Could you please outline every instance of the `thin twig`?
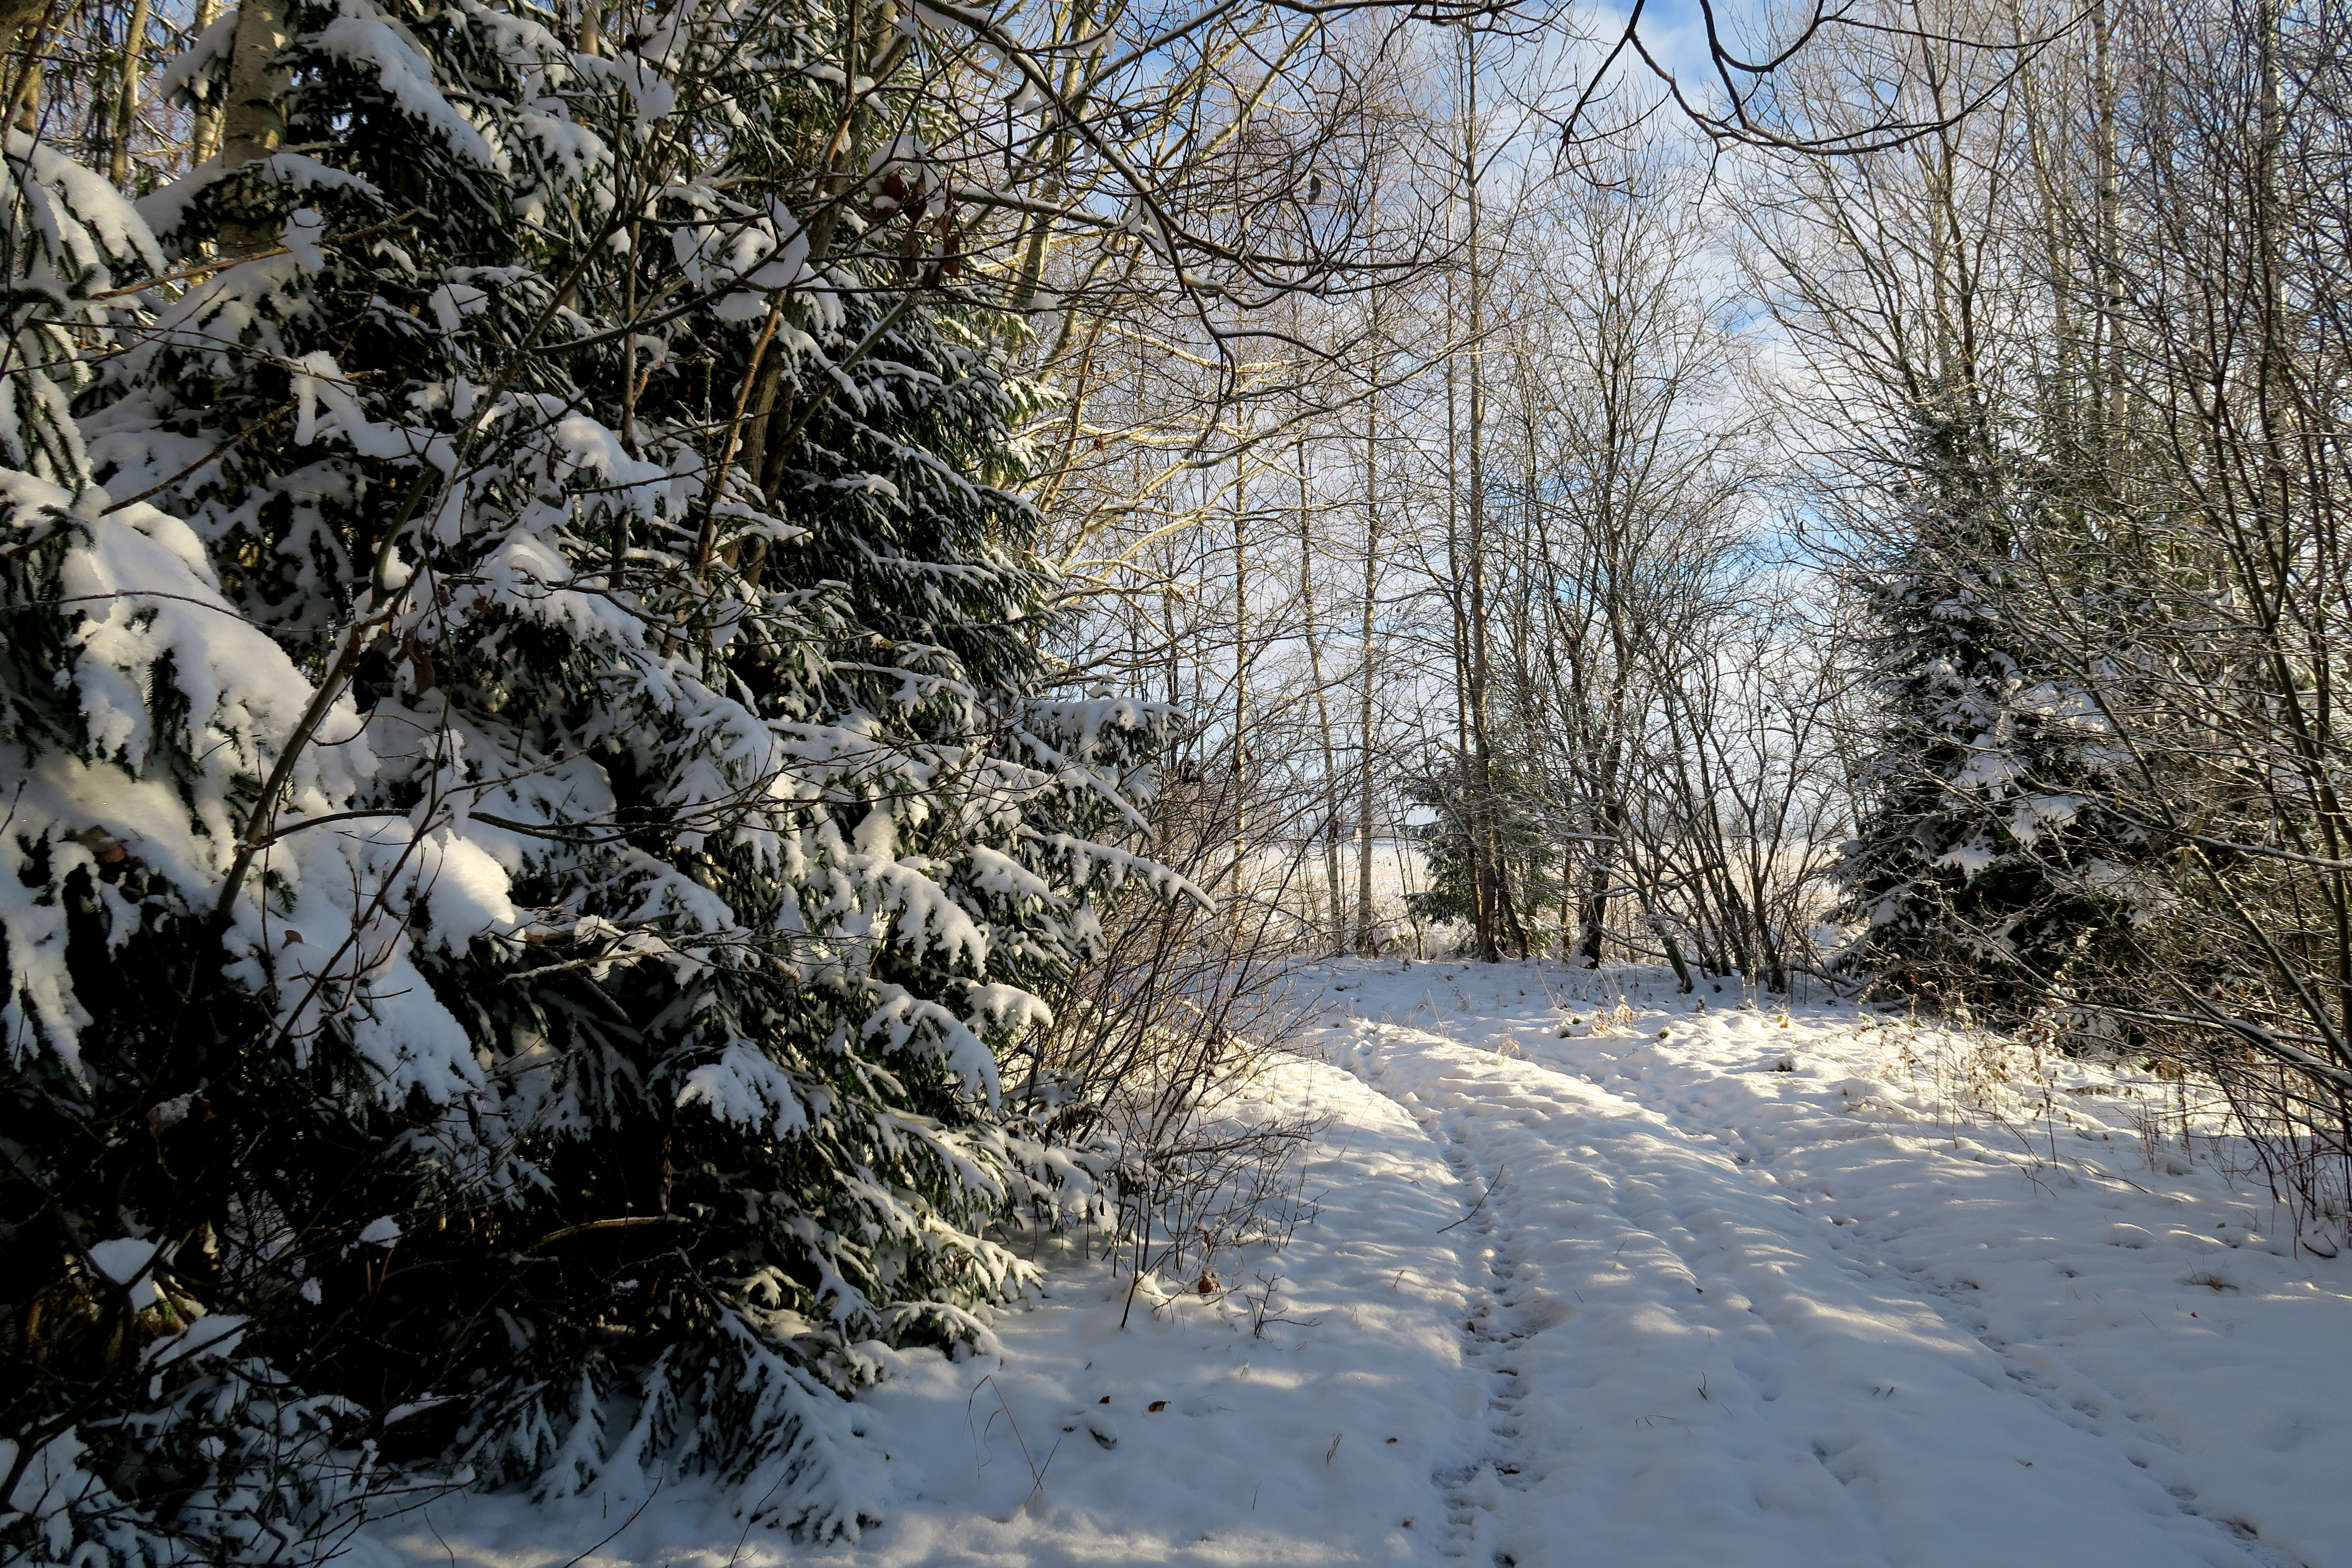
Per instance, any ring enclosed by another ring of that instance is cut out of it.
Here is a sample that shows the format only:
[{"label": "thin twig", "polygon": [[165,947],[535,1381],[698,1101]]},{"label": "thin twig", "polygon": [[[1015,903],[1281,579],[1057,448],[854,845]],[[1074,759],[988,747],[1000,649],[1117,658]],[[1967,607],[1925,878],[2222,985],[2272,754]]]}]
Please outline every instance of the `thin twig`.
[{"label": "thin twig", "polygon": [[[291,253],[291,247],[281,246],[270,249],[216,259],[145,279],[140,282],[89,295],[89,300],[106,300],[136,294],[169,283],[185,281],[247,262],[273,258]],[[368,227],[324,239],[319,243],[329,246],[348,244],[397,226],[422,214],[423,208],[413,206],[394,217]]]},{"label": "thin twig", "polygon": [[1474,1218],[1485,1206],[1489,1197],[1505,1184],[1507,1174],[1507,1166],[1498,1169],[1496,1176],[1487,1186],[1475,1205],[1463,1216],[1438,1230],[1435,1234],[1443,1234]]},{"label": "thin twig", "polygon": [[227,454],[242,443],[294,410],[296,405],[290,401],[270,412],[198,459],[161,482],[136,495],[116,501],[102,509],[100,515],[107,515],[149,500],[175,487],[181,482]]}]

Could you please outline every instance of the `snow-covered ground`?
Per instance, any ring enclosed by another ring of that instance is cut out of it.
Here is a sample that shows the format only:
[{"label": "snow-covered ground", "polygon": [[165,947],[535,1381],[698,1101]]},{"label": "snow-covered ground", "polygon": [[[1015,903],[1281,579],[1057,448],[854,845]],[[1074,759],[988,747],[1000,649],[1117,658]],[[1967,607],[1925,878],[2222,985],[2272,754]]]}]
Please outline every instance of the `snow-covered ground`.
[{"label": "snow-covered ground", "polygon": [[2195,1564],[2352,1568],[2352,1259],[2313,1257],[2256,1186],[2155,1137],[2159,1086],[1843,1005],[1782,1009],[1729,988],[1681,998],[1652,975],[1579,976],[1552,966],[1331,965],[1314,1058],[1282,1063],[1263,1085],[1273,1109],[1328,1119],[1307,1174],[1310,1219],[1279,1254],[1226,1260],[1213,1292],[1160,1280],[1135,1301],[1098,1261],[1055,1268],[1045,1298],[998,1319],[999,1345],[961,1363],[919,1353],[858,1406],[881,1523],[823,1550],[740,1523],[729,1499],[695,1481],[539,1505],[519,1497],[457,1498],[373,1528],[361,1555],[465,1568],[945,1564],[1328,1563],[1426,1559],[1584,1568],[2155,1568]]}]

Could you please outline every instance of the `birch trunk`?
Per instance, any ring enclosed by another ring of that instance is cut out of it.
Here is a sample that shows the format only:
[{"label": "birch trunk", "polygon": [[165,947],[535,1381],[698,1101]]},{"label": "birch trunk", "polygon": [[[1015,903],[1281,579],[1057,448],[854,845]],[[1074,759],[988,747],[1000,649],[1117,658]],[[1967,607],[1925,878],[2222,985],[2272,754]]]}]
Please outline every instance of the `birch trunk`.
[{"label": "birch trunk", "polygon": [[[239,9],[232,50],[228,91],[222,116],[221,165],[231,170],[268,158],[280,146],[285,134],[284,100],[289,79],[278,58],[287,43],[287,0],[246,0]],[[224,254],[244,256],[276,245],[279,225],[270,205],[257,189],[247,188],[238,216],[222,226],[220,244]]]}]

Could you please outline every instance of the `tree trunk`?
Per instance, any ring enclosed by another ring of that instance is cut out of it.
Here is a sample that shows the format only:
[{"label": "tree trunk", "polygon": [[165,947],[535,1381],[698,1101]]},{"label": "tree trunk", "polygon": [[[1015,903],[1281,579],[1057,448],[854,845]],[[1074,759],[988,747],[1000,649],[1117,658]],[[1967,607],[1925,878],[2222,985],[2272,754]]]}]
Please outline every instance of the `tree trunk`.
[{"label": "tree trunk", "polygon": [[1233,917],[1238,928],[1244,885],[1244,865],[1249,850],[1251,675],[1248,540],[1243,448],[1238,444],[1235,452],[1231,527],[1234,606],[1234,659],[1233,762],[1233,825],[1234,861],[1232,873]]},{"label": "tree trunk", "polygon": [[[194,163],[201,165],[218,153],[222,132],[222,93],[216,90],[205,99],[194,111],[191,129],[191,157]],[[193,31],[198,37],[218,19],[220,13],[218,0],[199,0],[194,11]]]},{"label": "tree trunk", "polygon": [[[221,163],[226,170],[237,168],[269,157],[282,142],[285,132],[284,101],[289,78],[278,60],[288,41],[286,19],[287,0],[246,0],[238,11],[222,128]],[[279,225],[273,205],[261,190],[250,187],[241,195],[238,215],[222,226],[220,243],[225,255],[244,255],[276,246]]]},{"label": "tree trunk", "polygon": [[1379,487],[1378,296],[1374,294],[1372,336],[1375,351],[1370,372],[1375,389],[1368,405],[1365,439],[1366,532],[1360,610],[1361,683],[1359,719],[1359,761],[1358,876],[1355,948],[1360,956],[1375,954],[1373,876],[1375,681],[1377,677],[1376,614],[1381,521]]},{"label": "tree trunk", "polygon": [[1490,717],[1486,590],[1485,563],[1486,523],[1484,465],[1485,387],[1483,335],[1485,325],[1480,186],[1477,161],[1477,62],[1475,39],[1465,43],[1468,104],[1464,149],[1469,235],[1468,489],[1467,544],[1468,586],[1467,705],[1471,740],[1470,825],[1476,958],[1489,963],[1500,958],[1500,866]]},{"label": "tree trunk", "polygon": [[110,160],[110,175],[116,187],[128,187],[131,179],[130,143],[138,123],[139,91],[143,77],[143,54],[151,16],[150,0],[134,0],[126,29],[119,85],[117,110]]},{"label": "tree trunk", "polygon": [[1305,432],[1303,425],[1296,439],[1294,452],[1298,496],[1297,522],[1303,628],[1318,721],[1323,769],[1323,809],[1319,830],[1324,845],[1326,901],[1328,905],[1330,950],[1335,956],[1346,951],[1347,927],[1339,831],[1339,791],[1334,731],[1325,683],[1319,629],[1316,616],[1312,547]]}]

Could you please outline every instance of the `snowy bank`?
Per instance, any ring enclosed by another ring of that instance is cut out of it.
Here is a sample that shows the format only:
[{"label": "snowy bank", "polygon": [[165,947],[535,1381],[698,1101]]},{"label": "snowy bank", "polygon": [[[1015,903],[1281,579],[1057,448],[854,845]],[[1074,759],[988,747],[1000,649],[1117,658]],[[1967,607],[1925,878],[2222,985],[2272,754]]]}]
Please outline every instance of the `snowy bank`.
[{"label": "snowy bank", "polygon": [[1447,1533],[1446,1500],[1435,1478],[1472,1462],[1483,1400],[1465,1376],[1464,1268],[1459,1189],[1438,1150],[1395,1104],[1333,1067],[1296,1059],[1276,1064],[1261,1087],[1270,1110],[1327,1119],[1305,1173],[1308,1217],[1287,1246],[1204,1298],[1180,1281],[1138,1298],[1123,1331],[1127,1282],[1097,1261],[1055,1269],[1045,1298],[998,1317],[993,1352],[957,1362],[928,1351],[899,1357],[895,1375],[858,1402],[881,1520],[854,1542],[822,1551],[736,1519],[731,1500],[698,1482],[536,1505],[522,1496],[455,1498],[373,1530],[369,1545],[403,1561],[471,1568],[601,1568],[607,1563],[754,1568],[814,1559],[851,1568],[929,1564],[1341,1564],[1424,1557]]}]

